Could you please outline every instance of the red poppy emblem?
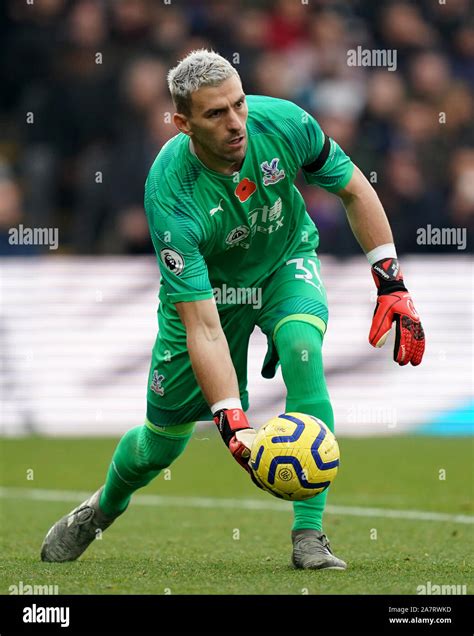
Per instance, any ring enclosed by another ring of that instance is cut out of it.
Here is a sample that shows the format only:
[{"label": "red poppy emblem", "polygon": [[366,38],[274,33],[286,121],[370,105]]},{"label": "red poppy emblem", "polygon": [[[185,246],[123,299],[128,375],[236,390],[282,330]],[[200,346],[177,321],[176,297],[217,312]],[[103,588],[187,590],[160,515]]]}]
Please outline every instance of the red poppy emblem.
[{"label": "red poppy emblem", "polygon": [[257,187],[255,183],[251,181],[247,178],[243,178],[237,186],[235,190],[235,194],[239,199],[243,203],[256,191]]}]

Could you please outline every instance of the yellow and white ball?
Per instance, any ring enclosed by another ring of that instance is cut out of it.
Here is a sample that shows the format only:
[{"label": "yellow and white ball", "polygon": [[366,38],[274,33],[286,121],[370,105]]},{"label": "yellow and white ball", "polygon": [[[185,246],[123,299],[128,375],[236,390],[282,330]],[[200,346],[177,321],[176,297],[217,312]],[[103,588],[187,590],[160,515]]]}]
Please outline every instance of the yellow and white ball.
[{"label": "yellow and white ball", "polygon": [[303,413],[284,413],[268,421],[258,432],[253,443],[249,464],[258,483],[267,491],[277,497],[293,501],[308,499],[324,491],[334,479],[338,471],[340,454],[336,438],[326,425],[319,419]]}]

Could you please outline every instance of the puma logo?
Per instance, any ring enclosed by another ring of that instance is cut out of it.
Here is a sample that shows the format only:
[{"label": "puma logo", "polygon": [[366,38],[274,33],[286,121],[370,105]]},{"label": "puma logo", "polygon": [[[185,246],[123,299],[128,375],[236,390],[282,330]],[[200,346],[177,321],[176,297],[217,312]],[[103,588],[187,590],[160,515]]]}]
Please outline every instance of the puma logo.
[{"label": "puma logo", "polygon": [[216,213],[220,211],[223,211],[222,205],[223,199],[221,199],[218,206],[210,210],[210,215],[212,216]]}]

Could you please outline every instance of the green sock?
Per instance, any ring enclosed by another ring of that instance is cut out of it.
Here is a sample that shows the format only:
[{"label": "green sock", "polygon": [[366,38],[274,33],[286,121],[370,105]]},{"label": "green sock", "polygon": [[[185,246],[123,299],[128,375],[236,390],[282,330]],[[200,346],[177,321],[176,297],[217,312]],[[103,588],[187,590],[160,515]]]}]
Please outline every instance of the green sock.
[{"label": "green sock", "polygon": [[[314,325],[304,322],[291,320],[284,323],[276,332],[275,341],[279,355],[283,376],[287,390],[286,411],[302,412],[319,418],[327,425],[330,430],[334,432],[334,416],[324,376],[322,358],[322,334]],[[293,530],[308,529],[322,530],[322,520],[328,494],[327,490],[308,500],[293,503],[294,513]]]},{"label": "green sock", "polygon": [[104,489],[101,495],[99,505],[106,516],[114,517],[122,513],[128,505],[132,494],[138,489],[145,486],[160,473],[162,469],[167,468],[184,450],[192,435],[195,423],[167,427],[166,430],[159,429],[148,421],[145,425],[134,427],[123,436],[116,447],[107,475]]}]

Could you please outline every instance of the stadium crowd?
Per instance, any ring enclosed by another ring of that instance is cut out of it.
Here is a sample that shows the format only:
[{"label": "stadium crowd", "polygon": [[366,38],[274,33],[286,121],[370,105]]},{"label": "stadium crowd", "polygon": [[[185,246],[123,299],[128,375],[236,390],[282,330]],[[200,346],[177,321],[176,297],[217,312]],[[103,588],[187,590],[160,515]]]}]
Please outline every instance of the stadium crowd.
[{"label": "stadium crowd", "polygon": [[[469,18],[469,0],[398,2],[323,0],[71,0],[7,0],[0,7],[1,90],[0,95],[0,254],[32,253],[35,248],[8,245],[8,229],[21,223],[33,227],[58,227],[61,253],[86,254],[147,253],[153,251],[143,210],[143,185],[151,163],[165,141],[175,133],[166,80],[167,70],[192,49],[208,47],[227,57],[239,70],[245,91],[293,100],[314,115],[328,135],[336,139],[375,186],[390,219],[399,252],[456,252],[456,246],[419,245],[417,228],[430,226],[474,229],[474,136],[473,132],[474,24]],[[338,198],[300,182],[309,212],[321,231],[321,252],[343,256],[360,253]],[[349,65],[348,52],[358,49],[396,51],[396,67]]]}]

